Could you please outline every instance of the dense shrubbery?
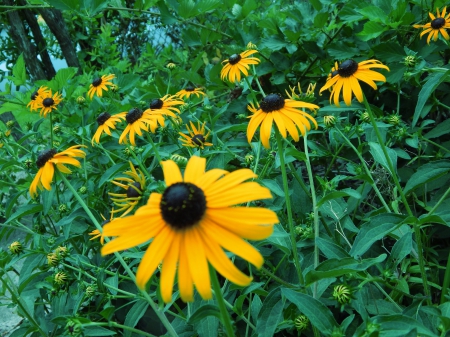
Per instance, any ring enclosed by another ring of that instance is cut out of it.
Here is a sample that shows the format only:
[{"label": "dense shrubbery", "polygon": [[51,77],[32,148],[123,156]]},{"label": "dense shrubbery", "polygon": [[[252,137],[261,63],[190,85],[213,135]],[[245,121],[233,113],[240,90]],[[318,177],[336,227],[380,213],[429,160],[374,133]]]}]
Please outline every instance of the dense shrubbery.
[{"label": "dense shrubbery", "polygon": [[[23,29],[31,44],[39,42],[31,26],[38,21],[50,56],[65,57],[69,66],[53,73],[46,68],[45,53],[21,50],[11,32],[3,41],[1,58],[9,68],[5,91],[0,94],[0,113],[12,112],[11,119],[0,125],[0,220],[0,235],[10,248],[0,252],[1,293],[24,319],[12,336],[220,336],[322,336],[445,336],[450,330],[449,206],[450,202],[449,41],[450,18],[443,1],[332,1],[324,0],[296,1],[214,0],[116,1],[34,0],[15,8],[6,0],[1,7],[3,27],[17,28],[18,22],[26,22]],[[49,21],[50,14],[63,18],[73,46],[64,46]],[[16,283],[11,277],[11,271],[20,275]]]}]

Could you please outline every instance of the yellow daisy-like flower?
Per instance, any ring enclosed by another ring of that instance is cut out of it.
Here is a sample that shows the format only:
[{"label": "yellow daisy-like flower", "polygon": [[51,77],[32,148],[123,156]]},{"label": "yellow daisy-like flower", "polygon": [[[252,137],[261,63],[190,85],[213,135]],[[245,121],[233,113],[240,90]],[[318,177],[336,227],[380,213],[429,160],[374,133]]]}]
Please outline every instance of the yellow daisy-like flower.
[{"label": "yellow daisy-like flower", "polygon": [[116,77],[115,76],[114,74],[110,74],[108,75],[104,75],[100,78],[95,78],[91,84],[90,85],[88,93],[88,96],[92,99],[95,93],[98,97],[102,97],[102,94],[103,90],[108,91],[108,89],[107,85],[111,86],[114,84],[113,83],[109,81]]},{"label": "yellow daisy-like flower", "polygon": [[252,279],[238,270],[223,251],[225,249],[243,258],[259,268],[263,265],[263,258],[257,250],[243,239],[260,240],[267,238],[272,234],[274,224],[279,222],[276,214],[270,210],[258,207],[236,207],[235,205],[266,198],[272,198],[269,190],[255,182],[243,182],[249,179],[253,179],[257,177],[250,169],[241,169],[231,173],[216,168],[205,173],[206,159],[194,156],[188,162],[183,177],[176,163],[171,160],[161,162],[167,187],[162,194],[152,192],[146,205],[139,208],[133,216],[117,219],[104,227],[104,235],[118,237],[101,248],[103,255],[131,248],[153,239],[145,254],[137,270],[136,281],[139,288],[143,289],[161,262],[160,292],[165,303],[171,301],[175,275],[178,270],[178,284],[181,298],[185,301],[192,301],[194,297],[193,290],[194,284],[203,299],[211,299],[212,296],[208,263],[212,265],[217,271],[232,282],[242,286],[248,285]]},{"label": "yellow daisy-like flower", "polygon": [[119,138],[119,143],[127,143],[126,137],[129,133],[129,138],[132,145],[135,146],[135,134],[142,136],[142,130],[146,131],[150,128],[152,132],[155,132],[158,122],[164,126],[164,119],[161,115],[150,114],[148,111],[150,110],[143,111],[138,108],[133,108],[127,112],[122,113],[120,114],[125,114],[125,118],[128,124],[124,130]]},{"label": "yellow daisy-like flower", "polygon": [[110,136],[112,135],[110,129],[110,128],[115,129],[115,124],[120,121],[124,120],[127,112],[123,112],[112,116],[107,112],[103,112],[97,117],[98,127],[91,141],[92,145],[94,145],[94,141],[98,144],[102,133],[104,132]]},{"label": "yellow daisy-like flower", "polygon": [[[175,106],[179,105],[183,105],[184,101],[181,100],[175,95],[172,96],[168,94],[161,98],[154,99],[150,104],[150,108],[143,112],[149,113],[153,115],[167,115],[175,118],[176,117],[175,113],[180,113],[180,110]],[[160,125],[164,126],[164,122]]]},{"label": "yellow daisy-like flower", "polygon": [[30,111],[34,111],[37,110],[38,97],[50,91],[51,90],[44,86],[42,86],[37,90],[35,91],[31,94],[30,101],[27,105],[30,109]]},{"label": "yellow daisy-like flower", "polygon": [[[100,241],[101,245],[104,245],[105,237],[102,232],[101,232],[97,229],[96,229],[91,232],[87,234],[93,237],[90,240],[90,241],[100,238]],[[114,218],[113,219],[114,213],[114,209],[113,207],[110,218],[108,221],[101,213],[101,217],[103,218],[103,221],[101,225],[103,226],[108,223],[112,221]]]},{"label": "yellow daisy-like flower", "polygon": [[250,121],[247,130],[247,138],[249,143],[251,141],[259,125],[261,125],[260,132],[261,141],[265,148],[270,148],[269,140],[271,135],[272,127],[274,120],[281,134],[285,139],[288,132],[296,142],[299,140],[298,128],[303,136],[307,130],[310,131],[312,122],[317,129],[317,122],[313,117],[298,108],[306,108],[314,111],[320,107],[318,105],[295,100],[282,98],[279,94],[269,94],[259,103],[259,108],[255,108],[253,104],[247,107],[254,114],[250,117]]},{"label": "yellow daisy-like flower", "polygon": [[200,95],[206,96],[206,94],[205,93],[200,90],[202,89],[191,87],[193,86],[190,86],[180,91],[176,94],[174,95],[181,99],[184,99],[184,97],[188,98],[192,95],[196,95],[198,97],[202,96]]},{"label": "yellow daisy-like flower", "polygon": [[141,170],[138,169],[136,170],[131,162],[129,162],[131,170],[123,173],[130,177],[122,177],[114,178],[111,182],[116,185],[124,189],[127,193],[113,193],[109,192],[108,194],[114,198],[110,199],[114,202],[114,204],[120,208],[116,210],[113,209],[111,213],[112,214],[120,212],[125,211],[121,216],[124,216],[131,212],[141,199],[143,192],[145,188],[146,180],[144,175]]},{"label": "yellow daisy-like flower", "polygon": [[241,79],[241,72],[246,76],[248,76],[249,65],[256,65],[261,61],[257,58],[253,57],[248,57],[251,55],[258,52],[257,50],[251,49],[245,51],[240,54],[234,54],[227,59],[221,62],[225,64],[221,71],[221,79],[223,80],[228,77],[228,81],[233,82],[237,81],[238,83]]},{"label": "yellow daisy-like flower", "polygon": [[179,134],[185,138],[180,138],[183,146],[195,148],[199,148],[203,149],[205,145],[206,146],[212,146],[213,144],[206,141],[210,133],[205,134],[205,122],[201,125],[199,121],[196,129],[195,125],[190,121],[191,130],[187,124],[186,126],[187,130],[189,133],[189,135],[180,132]]},{"label": "yellow daisy-like flower", "polygon": [[381,63],[380,61],[372,59],[372,60],[363,61],[359,63],[351,59],[349,59],[341,63],[335,75],[329,78],[324,86],[320,89],[320,93],[328,88],[332,87],[332,90],[330,98],[330,102],[334,99],[334,104],[339,107],[339,98],[341,90],[343,91],[343,95],[344,101],[347,106],[351,106],[352,92],[360,103],[363,101],[363,93],[360,85],[359,80],[369,84],[372,88],[376,90],[377,86],[374,81],[380,81],[385,82],[386,80],[385,76],[377,72],[370,70],[372,68],[381,68],[389,71],[389,68]]},{"label": "yellow daisy-like flower", "polygon": [[430,11],[429,15],[432,21],[424,25],[417,25],[412,26],[415,28],[422,28],[425,30],[421,32],[420,37],[421,37],[427,33],[429,33],[427,40],[428,45],[432,37],[435,42],[439,38],[439,33],[443,36],[445,40],[449,40],[450,38],[447,32],[446,33],[446,28],[450,28],[450,13],[446,15],[446,8],[445,6],[441,13],[439,13],[439,8],[436,9],[437,13],[437,17],[435,17]]},{"label": "yellow daisy-like flower", "polygon": [[42,116],[46,117],[47,114],[52,112],[52,110],[57,109],[57,105],[62,101],[62,95],[57,93],[56,91],[52,97],[52,92],[53,91],[49,90],[41,93],[36,99],[36,105],[35,103],[36,110],[41,108],[40,112],[40,116]]},{"label": "yellow daisy-like flower", "polygon": [[30,186],[29,192],[33,198],[37,193],[37,188],[51,190],[51,186],[50,184],[54,175],[55,164],[58,170],[63,173],[72,173],[64,164],[69,164],[77,167],[81,167],[80,162],[74,157],[85,157],[86,153],[78,148],[86,146],[80,145],[75,145],[62,152],[57,153],[55,149],[46,150],[40,153],[36,161],[36,164],[39,169]]}]

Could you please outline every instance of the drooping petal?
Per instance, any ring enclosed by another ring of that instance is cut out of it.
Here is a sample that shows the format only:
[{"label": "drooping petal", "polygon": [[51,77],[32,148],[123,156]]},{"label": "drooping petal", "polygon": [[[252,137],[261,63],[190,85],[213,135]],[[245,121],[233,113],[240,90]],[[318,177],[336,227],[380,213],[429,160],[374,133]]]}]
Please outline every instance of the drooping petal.
[{"label": "drooping petal", "polygon": [[168,161],[162,161],[161,163],[164,175],[165,182],[167,187],[175,183],[184,181],[183,180],[183,179],[179,168],[175,162],[171,160],[166,160]]},{"label": "drooping petal", "polygon": [[173,286],[180,252],[180,243],[182,236],[175,233],[173,239],[171,247],[168,251],[166,255],[163,260],[161,272],[160,289],[163,300],[167,303],[171,301],[172,295]]}]

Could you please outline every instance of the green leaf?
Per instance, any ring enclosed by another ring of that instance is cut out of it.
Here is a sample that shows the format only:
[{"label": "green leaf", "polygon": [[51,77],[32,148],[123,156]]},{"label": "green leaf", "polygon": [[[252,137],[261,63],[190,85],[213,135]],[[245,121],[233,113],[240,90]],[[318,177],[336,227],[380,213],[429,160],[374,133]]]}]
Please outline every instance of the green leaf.
[{"label": "green leaf", "polygon": [[261,48],[267,48],[272,50],[273,51],[277,51],[287,46],[289,44],[288,43],[279,37],[275,35],[276,36],[272,36],[262,39]]},{"label": "green leaf", "polygon": [[439,161],[431,162],[421,166],[419,168],[409,179],[405,187],[404,192],[406,194],[412,191],[418,187],[424,184],[434,180],[446,174],[450,171],[450,161],[446,160],[441,160]]},{"label": "green leaf", "polygon": [[301,161],[306,161],[306,155],[302,152],[298,151],[297,149],[293,148],[289,147],[291,148],[286,149],[285,152],[285,158],[289,157],[287,156],[292,156],[298,160]]},{"label": "green leaf", "polygon": [[178,13],[181,17],[185,19],[195,16],[197,13],[196,9],[195,8],[195,2],[192,0],[181,0],[179,8]]},{"label": "green leaf", "polygon": [[15,205],[18,198],[23,194],[27,192],[27,190],[22,190],[11,197],[8,201],[8,203],[5,212],[5,218],[9,218],[11,214],[12,210]]},{"label": "green leaf", "polygon": [[446,70],[448,71],[442,72],[432,73],[428,78],[426,83],[423,85],[419,95],[413,118],[412,127],[415,127],[419,117],[425,118],[429,111],[423,109],[430,96],[436,89],[440,84],[448,79],[448,75],[450,74],[450,70]]},{"label": "green leaf", "polygon": [[364,24],[364,28],[363,29],[360,33],[356,34],[362,41],[368,41],[377,37],[387,30],[387,27],[377,22],[371,21],[369,21]]},{"label": "green leaf", "polygon": [[435,334],[423,325],[416,319],[405,315],[397,314],[391,314],[389,315],[377,316],[372,319],[378,324],[380,324],[380,330],[383,331],[383,336],[405,336],[414,329],[416,330],[413,336],[422,336],[435,337],[439,336]]},{"label": "green leaf", "polygon": [[284,191],[278,184],[276,180],[264,179],[260,182],[266,187],[269,188],[270,191],[279,196],[284,197],[285,195]]},{"label": "green leaf", "polygon": [[376,258],[372,258],[361,260],[357,260],[350,257],[342,259],[329,259],[325,261],[318,265],[316,269],[310,271],[305,275],[305,279],[306,285],[311,284],[319,280],[329,278],[339,277],[346,274],[359,271],[363,271],[375,264],[379,263],[385,260],[387,256],[386,254],[382,254]]},{"label": "green leaf", "polygon": [[315,240],[320,251],[329,259],[335,258],[340,259],[349,257],[349,254],[340,246],[329,240],[319,237]]},{"label": "green leaf", "polygon": [[116,335],[116,332],[110,330],[99,326],[86,326],[83,328],[83,332],[84,336],[98,336],[100,337],[105,336],[109,336]]},{"label": "green leaf", "polygon": [[101,0],[84,0],[82,8],[85,10],[88,15],[88,16],[92,17],[94,16],[102,10],[108,7],[109,1]]},{"label": "green leaf", "polygon": [[276,225],[272,228],[274,228],[272,235],[268,238],[266,240],[274,245],[285,253],[285,254],[290,255],[291,247],[291,243],[289,234],[288,234],[282,226]]},{"label": "green leaf", "polygon": [[258,319],[256,325],[256,331],[258,331],[258,337],[271,337],[273,336],[279,322],[282,318],[283,311],[284,305],[285,300],[281,296],[280,289],[277,288],[270,292],[264,301],[263,306],[259,314]]},{"label": "green leaf", "polygon": [[393,62],[399,62],[403,60],[403,59],[406,55],[403,47],[398,44],[399,43],[391,42],[386,42],[373,46],[372,49],[376,54],[379,59],[384,61],[388,63]]},{"label": "green leaf", "polygon": [[322,13],[318,13],[314,18],[314,26],[319,29],[325,26],[329,19],[329,14],[328,12],[324,12]]},{"label": "green leaf", "polygon": [[158,4],[158,8],[161,14],[161,22],[166,25],[169,26],[178,22],[178,19],[170,12],[168,8],[163,1],[159,1]]},{"label": "green leaf", "polygon": [[313,6],[315,10],[320,11],[322,8],[322,2],[321,4],[320,0],[309,0],[310,4]]},{"label": "green leaf", "polygon": [[120,171],[124,170],[129,164],[127,163],[121,163],[119,164],[113,165],[113,166],[106,170],[104,174],[101,176],[98,187],[99,186],[100,187],[107,181],[108,181],[116,174]]},{"label": "green leaf", "polygon": [[335,42],[329,45],[328,50],[329,55],[338,60],[343,60],[354,57],[354,56],[359,54],[360,52],[358,48],[352,47],[344,43],[339,41],[340,42]]},{"label": "green leaf", "polygon": [[380,8],[376,6],[368,6],[359,10],[359,12],[372,22],[377,22],[386,23],[387,17],[387,16],[384,11]]},{"label": "green leaf", "polygon": [[[124,323],[126,326],[134,328],[145,313],[149,305],[150,304],[146,301],[140,299],[135,303],[133,305],[129,311],[128,312],[125,319],[125,323]],[[128,330],[124,330],[124,336],[127,337],[131,337],[132,332]]]},{"label": "green leaf", "polygon": [[306,294],[295,292],[294,290],[283,288],[282,293],[290,302],[296,305],[300,312],[306,316],[310,320],[311,324],[317,328],[321,333],[327,335],[331,334],[333,328],[338,326],[331,312],[324,304],[310,296]]},{"label": "green leaf", "polygon": [[[369,142],[370,149],[370,153],[371,153],[375,161],[380,164],[389,172],[393,175],[394,174],[398,174],[395,172],[391,172],[387,162],[380,144],[372,142]],[[395,151],[391,149],[386,147],[387,152],[392,164],[395,171],[396,171],[397,165],[397,155]]]},{"label": "green leaf", "polygon": [[81,2],[78,0],[46,0],[49,4],[57,9],[62,10],[75,10],[79,9],[80,5]]},{"label": "green leaf", "polygon": [[197,309],[188,319],[187,322],[188,324],[192,324],[196,323],[200,321],[204,318],[210,316],[214,316],[220,319],[221,319],[221,315],[216,305],[214,305],[206,304]]},{"label": "green leaf", "polygon": [[43,207],[41,204],[28,204],[30,205],[25,205],[18,208],[16,212],[11,215],[5,223],[6,224],[11,222],[22,217],[30,214],[34,214],[39,212],[42,211]]},{"label": "green leaf", "polygon": [[425,138],[430,139],[436,138],[442,136],[442,135],[450,133],[450,119],[448,119],[440,123],[433,129],[424,135]]},{"label": "green leaf", "polygon": [[17,86],[22,85],[26,83],[26,75],[25,62],[22,53],[17,60],[17,61],[12,70],[12,71],[14,78],[12,79],[14,84]]},{"label": "green leaf", "polygon": [[357,192],[353,190],[351,191],[353,192],[339,191],[335,191],[327,194],[327,195],[320,199],[321,200],[317,203],[317,207],[319,207],[329,200],[337,199],[343,197],[353,197],[359,199],[361,198],[361,195]]},{"label": "green leaf", "polygon": [[372,245],[376,241],[382,238],[392,231],[396,229],[397,223],[385,222],[385,218],[383,213],[382,216],[375,217],[370,221],[362,226],[358,234],[355,239],[354,243],[350,251],[350,255],[355,257],[360,256],[366,252]]},{"label": "green leaf", "polygon": [[200,0],[197,4],[197,9],[199,13],[197,14],[202,14],[213,10],[217,8],[223,2],[220,0]]},{"label": "green leaf", "polygon": [[399,264],[405,257],[411,253],[412,247],[412,234],[413,233],[409,232],[405,234],[394,244],[394,245],[391,251],[391,255],[390,255],[389,259],[395,261],[395,266]]}]

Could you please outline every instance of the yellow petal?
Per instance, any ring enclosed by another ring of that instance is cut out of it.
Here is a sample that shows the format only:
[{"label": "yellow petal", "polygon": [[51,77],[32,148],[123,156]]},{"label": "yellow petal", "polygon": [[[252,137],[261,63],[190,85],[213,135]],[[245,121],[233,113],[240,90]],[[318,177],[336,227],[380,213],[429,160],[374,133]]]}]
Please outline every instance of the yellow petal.
[{"label": "yellow petal", "polygon": [[166,160],[168,161],[162,161],[161,163],[164,175],[165,182],[167,187],[175,183],[184,181],[183,180],[180,170],[175,162],[171,160]]}]

